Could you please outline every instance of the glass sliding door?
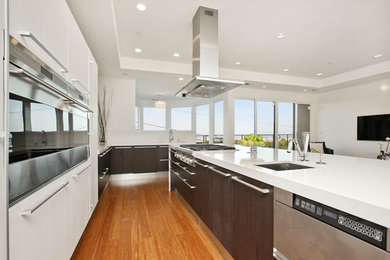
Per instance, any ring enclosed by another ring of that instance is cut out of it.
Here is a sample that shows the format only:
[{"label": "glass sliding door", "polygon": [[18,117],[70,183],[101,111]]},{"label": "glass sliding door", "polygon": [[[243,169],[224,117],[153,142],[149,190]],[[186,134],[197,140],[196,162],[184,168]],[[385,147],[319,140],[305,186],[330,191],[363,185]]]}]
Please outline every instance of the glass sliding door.
[{"label": "glass sliding door", "polygon": [[274,104],[273,102],[265,101],[257,101],[257,135],[259,135],[263,136],[263,139],[265,143],[265,147],[274,147]]},{"label": "glass sliding door", "polygon": [[196,143],[209,143],[209,104],[205,104],[207,105],[197,106],[196,109]]},{"label": "glass sliding door", "polygon": [[293,138],[294,138],[294,113],[295,115],[294,107],[294,103],[278,103],[278,148],[281,149],[287,149],[288,141]]},{"label": "glass sliding door", "polygon": [[214,143],[223,143],[224,125],[224,105],[223,101],[219,101],[214,104]]},{"label": "glass sliding door", "polygon": [[171,129],[178,130],[191,130],[192,126],[192,108],[190,107],[175,107],[171,109]]},{"label": "glass sliding door", "polygon": [[242,100],[238,99],[236,100],[235,101],[235,105],[234,109],[235,117],[234,122],[235,120],[235,140],[239,140],[243,138],[246,135],[255,133],[254,129],[255,123],[254,112],[255,101],[253,100]]}]

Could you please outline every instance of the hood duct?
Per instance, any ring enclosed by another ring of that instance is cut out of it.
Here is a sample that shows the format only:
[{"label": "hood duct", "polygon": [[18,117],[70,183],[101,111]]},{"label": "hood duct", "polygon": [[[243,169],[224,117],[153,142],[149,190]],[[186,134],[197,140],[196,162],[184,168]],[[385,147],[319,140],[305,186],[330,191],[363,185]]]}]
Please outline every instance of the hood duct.
[{"label": "hood duct", "polygon": [[219,79],[219,58],[218,35],[218,10],[204,7],[199,7],[193,19],[193,60],[192,64],[193,72],[193,78],[181,89],[176,94],[176,96],[185,97],[199,97],[210,98],[220,94],[238,86],[246,84],[244,81],[229,80],[223,79]]}]

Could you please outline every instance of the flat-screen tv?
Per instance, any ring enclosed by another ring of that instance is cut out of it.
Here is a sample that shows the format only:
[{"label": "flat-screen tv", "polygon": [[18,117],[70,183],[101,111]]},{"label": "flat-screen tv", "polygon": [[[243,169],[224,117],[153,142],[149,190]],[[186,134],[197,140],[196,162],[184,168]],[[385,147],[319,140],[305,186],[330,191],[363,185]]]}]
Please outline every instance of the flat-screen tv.
[{"label": "flat-screen tv", "polygon": [[387,137],[390,137],[390,114],[384,114],[380,115],[358,116],[357,121],[357,140],[368,140],[381,141],[385,141]]}]

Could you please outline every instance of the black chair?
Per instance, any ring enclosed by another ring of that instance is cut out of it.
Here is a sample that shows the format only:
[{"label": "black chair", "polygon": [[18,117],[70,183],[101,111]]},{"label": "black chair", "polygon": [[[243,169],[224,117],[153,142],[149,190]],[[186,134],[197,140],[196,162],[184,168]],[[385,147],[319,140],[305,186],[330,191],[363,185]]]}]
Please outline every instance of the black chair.
[{"label": "black chair", "polygon": [[313,151],[311,149],[311,144],[322,144],[323,152],[325,154],[334,154],[334,150],[326,147],[325,142],[310,142],[309,145],[309,151]]}]

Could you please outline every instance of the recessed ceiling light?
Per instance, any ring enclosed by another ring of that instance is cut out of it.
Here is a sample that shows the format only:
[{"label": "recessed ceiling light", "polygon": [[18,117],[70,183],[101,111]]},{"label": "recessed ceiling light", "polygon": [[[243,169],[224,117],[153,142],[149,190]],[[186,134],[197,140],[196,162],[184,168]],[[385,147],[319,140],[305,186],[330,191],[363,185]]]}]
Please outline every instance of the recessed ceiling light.
[{"label": "recessed ceiling light", "polygon": [[262,86],[263,90],[264,89],[268,87],[265,85]]},{"label": "recessed ceiling light", "polygon": [[242,62],[238,61],[234,63],[237,65],[240,65],[241,63]]},{"label": "recessed ceiling light", "polygon": [[281,39],[285,37],[286,36],[285,33],[281,32],[282,33],[279,33],[275,36],[280,39]]},{"label": "recessed ceiling light", "polygon": [[289,68],[287,68],[283,69],[284,72],[288,72],[289,70]]},{"label": "recessed ceiling light", "polygon": [[181,77],[177,79],[180,81],[183,81],[185,79]]},{"label": "recessed ceiling light", "polygon": [[315,74],[318,76],[321,76],[323,74],[320,72]]},{"label": "recessed ceiling light", "polygon": [[136,5],[138,6],[136,6],[139,11],[145,11],[146,10],[146,6],[144,4],[140,3],[138,4]]},{"label": "recessed ceiling light", "polygon": [[205,95],[205,97],[208,97],[208,95]]},{"label": "recessed ceiling light", "polygon": [[305,92],[306,92],[309,90],[307,89],[302,90]]},{"label": "recessed ceiling light", "polygon": [[178,53],[174,53],[173,56],[175,57],[179,57],[181,55]]},{"label": "recessed ceiling light", "polygon": [[223,86],[221,86],[221,90],[222,90],[226,87]]},{"label": "recessed ceiling light", "polygon": [[382,57],[382,54],[377,54],[373,57],[375,58],[379,58]]},{"label": "recessed ceiling light", "polygon": [[136,48],[134,51],[138,53],[141,53],[143,51],[139,48]]},{"label": "recessed ceiling light", "polygon": [[383,91],[385,91],[389,89],[389,86],[387,85],[383,85],[379,88]]}]

